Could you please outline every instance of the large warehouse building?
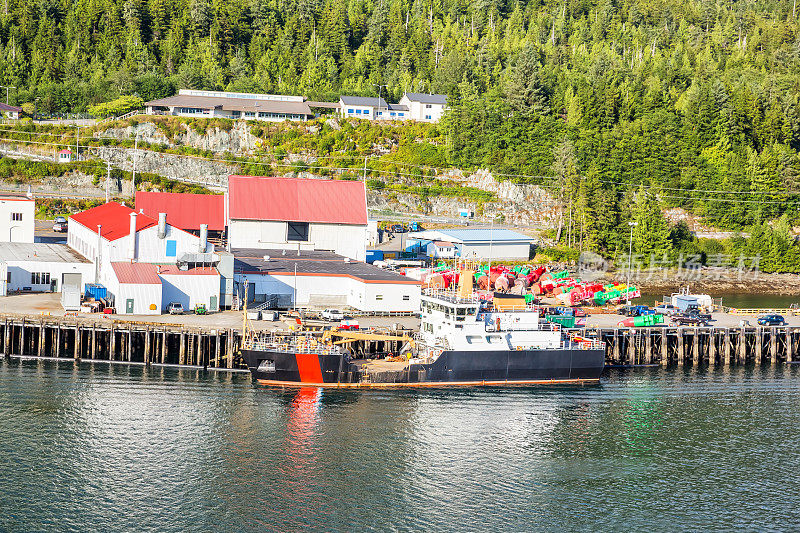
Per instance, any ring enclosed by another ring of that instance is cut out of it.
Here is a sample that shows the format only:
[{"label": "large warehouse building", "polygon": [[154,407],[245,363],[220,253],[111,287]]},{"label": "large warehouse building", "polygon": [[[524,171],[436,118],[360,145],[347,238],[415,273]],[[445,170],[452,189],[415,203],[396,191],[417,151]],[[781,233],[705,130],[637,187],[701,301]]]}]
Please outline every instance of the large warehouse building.
[{"label": "large warehouse building", "polygon": [[459,228],[457,229],[446,229],[428,230],[410,233],[406,239],[405,249],[410,252],[414,252],[432,257],[451,257],[487,259],[507,259],[526,260],[530,258],[531,248],[534,241],[532,238],[512,230],[487,228]]},{"label": "large warehouse building", "polygon": [[315,251],[287,252],[283,250],[240,249],[233,251],[235,259],[235,281],[242,294],[246,291],[249,300],[256,303],[265,302],[274,307],[301,307],[305,308],[348,307],[362,311],[397,312],[415,312],[419,310],[420,290],[419,281],[329,252]]},{"label": "large warehouse building", "polygon": [[240,176],[230,176],[228,186],[229,245],[231,249],[251,248],[296,250],[327,250],[361,262],[366,259],[367,223],[366,190],[363,182],[351,181]]}]

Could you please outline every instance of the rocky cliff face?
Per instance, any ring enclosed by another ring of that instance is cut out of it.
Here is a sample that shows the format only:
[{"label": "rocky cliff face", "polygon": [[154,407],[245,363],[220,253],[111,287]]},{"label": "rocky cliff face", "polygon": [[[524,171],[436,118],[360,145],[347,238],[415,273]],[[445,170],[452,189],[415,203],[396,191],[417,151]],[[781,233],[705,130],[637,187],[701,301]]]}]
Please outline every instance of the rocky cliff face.
[{"label": "rocky cliff face", "polygon": [[173,179],[194,183],[213,188],[225,188],[227,181],[227,177],[238,172],[238,167],[220,162],[207,160],[200,157],[192,157],[141,150],[137,151],[132,149],[109,147],[92,148],[92,154],[105,161],[111,161],[112,165],[127,171],[133,171],[134,156],[136,160],[136,168],[138,172],[150,172]]},{"label": "rocky cliff face", "polygon": [[[424,199],[414,195],[399,193],[389,190],[369,190],[368,195],[368,206],[372,209],[412,214],[416,213],[458,219],[460,209],[472,209],[478,219],[501,219],[507,224],[526,226],[552,226],[557,220],[558,212],[555,200],[545,189],[534,185],[521,185],[506,181],[497,181],[490,171],[482,170],[467,174],[456,168],[443,173],[438,179],[458,182],[467,186],[495,193],[496,201],[480,203],[463,198],[439,197]],[[140,141],[172,147],[185,146],[220,153],[228,152],[238,156],[251,155],[259,146],[260,140],[251,134],[246,123],[238,122],[229,130],[210,128],[204,133],[199,133],[186,124],[182,124],[183,131],[175,134],[170,140],[154,123],[142,122],[136,126],[106,129],[100,136],[131,140],[138,132]],[[224,188],[228,175],[239,172],[237,166],[196,157],[182,156],[139,150],[137,158],[137,170],[214,188]],[[113,165],[128,171],[133,169],[134,150],[109,147],[92,149],[99,158],[111,161]],[[315,161],[312,156],[288,154],[288,161],[300,160],[310,164]],[[319,177],[307,172],[302,172],[296,177]]]},{"label": "rocky cliff face", "polygon": [[165,145],[171,148],[183,146],[220,153],[228,152],[240,155],[249,155],[258,147],[259,139],[250,133],[250,127],[245,122],[236,122],[230,130],[214,127],[209,128],[203,133],[198,132],[186,124],[182,124],[183,131],[176,133],[172,139],[166,136],[155,124],[148,122],[143,122],[136,125],[123,128],[111,128],[98,133],[99,137],[112,138],[120,140],[130,140],[135,138],[138,132],[139,140],[144,143]]}]

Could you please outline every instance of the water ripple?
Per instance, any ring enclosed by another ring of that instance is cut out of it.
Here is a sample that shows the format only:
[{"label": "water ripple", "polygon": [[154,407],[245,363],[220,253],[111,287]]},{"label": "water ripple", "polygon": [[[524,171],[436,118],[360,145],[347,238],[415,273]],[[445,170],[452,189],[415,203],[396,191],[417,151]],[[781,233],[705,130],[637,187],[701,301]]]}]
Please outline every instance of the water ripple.
[{"label": "water ripple", "polygon": [[733,529],[786,531],[800,528],[800,500],[795,489],[800,483],[800,368],[785,365],[754,369],[669,370],[653,369],[611,372],[599,386],[495,389],[331,391],[254,388],[248,375],[87,363],[25,361],[0,364],[0,531],[367,531],[692,530],[727,531]]}]

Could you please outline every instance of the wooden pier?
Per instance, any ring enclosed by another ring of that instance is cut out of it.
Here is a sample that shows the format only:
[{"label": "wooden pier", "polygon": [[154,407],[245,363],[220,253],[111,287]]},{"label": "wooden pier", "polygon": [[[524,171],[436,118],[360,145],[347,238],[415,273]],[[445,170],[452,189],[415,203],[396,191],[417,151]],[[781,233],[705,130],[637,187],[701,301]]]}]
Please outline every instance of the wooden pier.
[{"label": "wooden pier", "polygon": [[584,336],[595,336],[606,344],[606,365],[660,365],[664,366],[703,365],[730,365],[792,363],[800,361],[800,327],[777,327],[675,327],[631,328],[592,328],[582,332]]},{"label": "wooden pier", "polygon": [[[182,365],[206,368],[227,369],[243,368],[235,355],[241,340],[241,331],[229,328],[214,329],[150,323],[71,320],[60,317],[29,318],[16,316],[0,316],[0,353],[9,356],[25,356],[165,365]],[[800,327],[664,327],[642,328],[591,328],[576,330],[581,336],[597,338],[606,345],[606,364],[627,366],[646,365],[674,366],[767,364],[800,362]],[[390,352],[397,353],[399,342],[361,340],[352,344],[352,349],[360,355]]]}]

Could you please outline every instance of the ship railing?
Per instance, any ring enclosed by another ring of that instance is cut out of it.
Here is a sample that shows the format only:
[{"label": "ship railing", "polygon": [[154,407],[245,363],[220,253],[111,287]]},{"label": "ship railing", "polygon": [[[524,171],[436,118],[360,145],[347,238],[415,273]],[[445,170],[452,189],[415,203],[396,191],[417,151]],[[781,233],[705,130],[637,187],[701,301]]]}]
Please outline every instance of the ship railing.
[{"label": "ship railing", "polygon": [[444,300],[453,303],[476,303],[482,300],[477,294],[473,293],[470,295],[465,297],[458,294],[456,290],[440,288],[426,288],[421,292],[426,296]]},{"label": "ship railing", "polygon": [[279,351],[301,353],[315,353],[323,355],[338,355],[342,353],[341,348],[337,346],[328,344],[311,339],[297,339],[289,337],[273,336],[260,336],[245,340],[242,345],[244,349],[260,351]]}]

